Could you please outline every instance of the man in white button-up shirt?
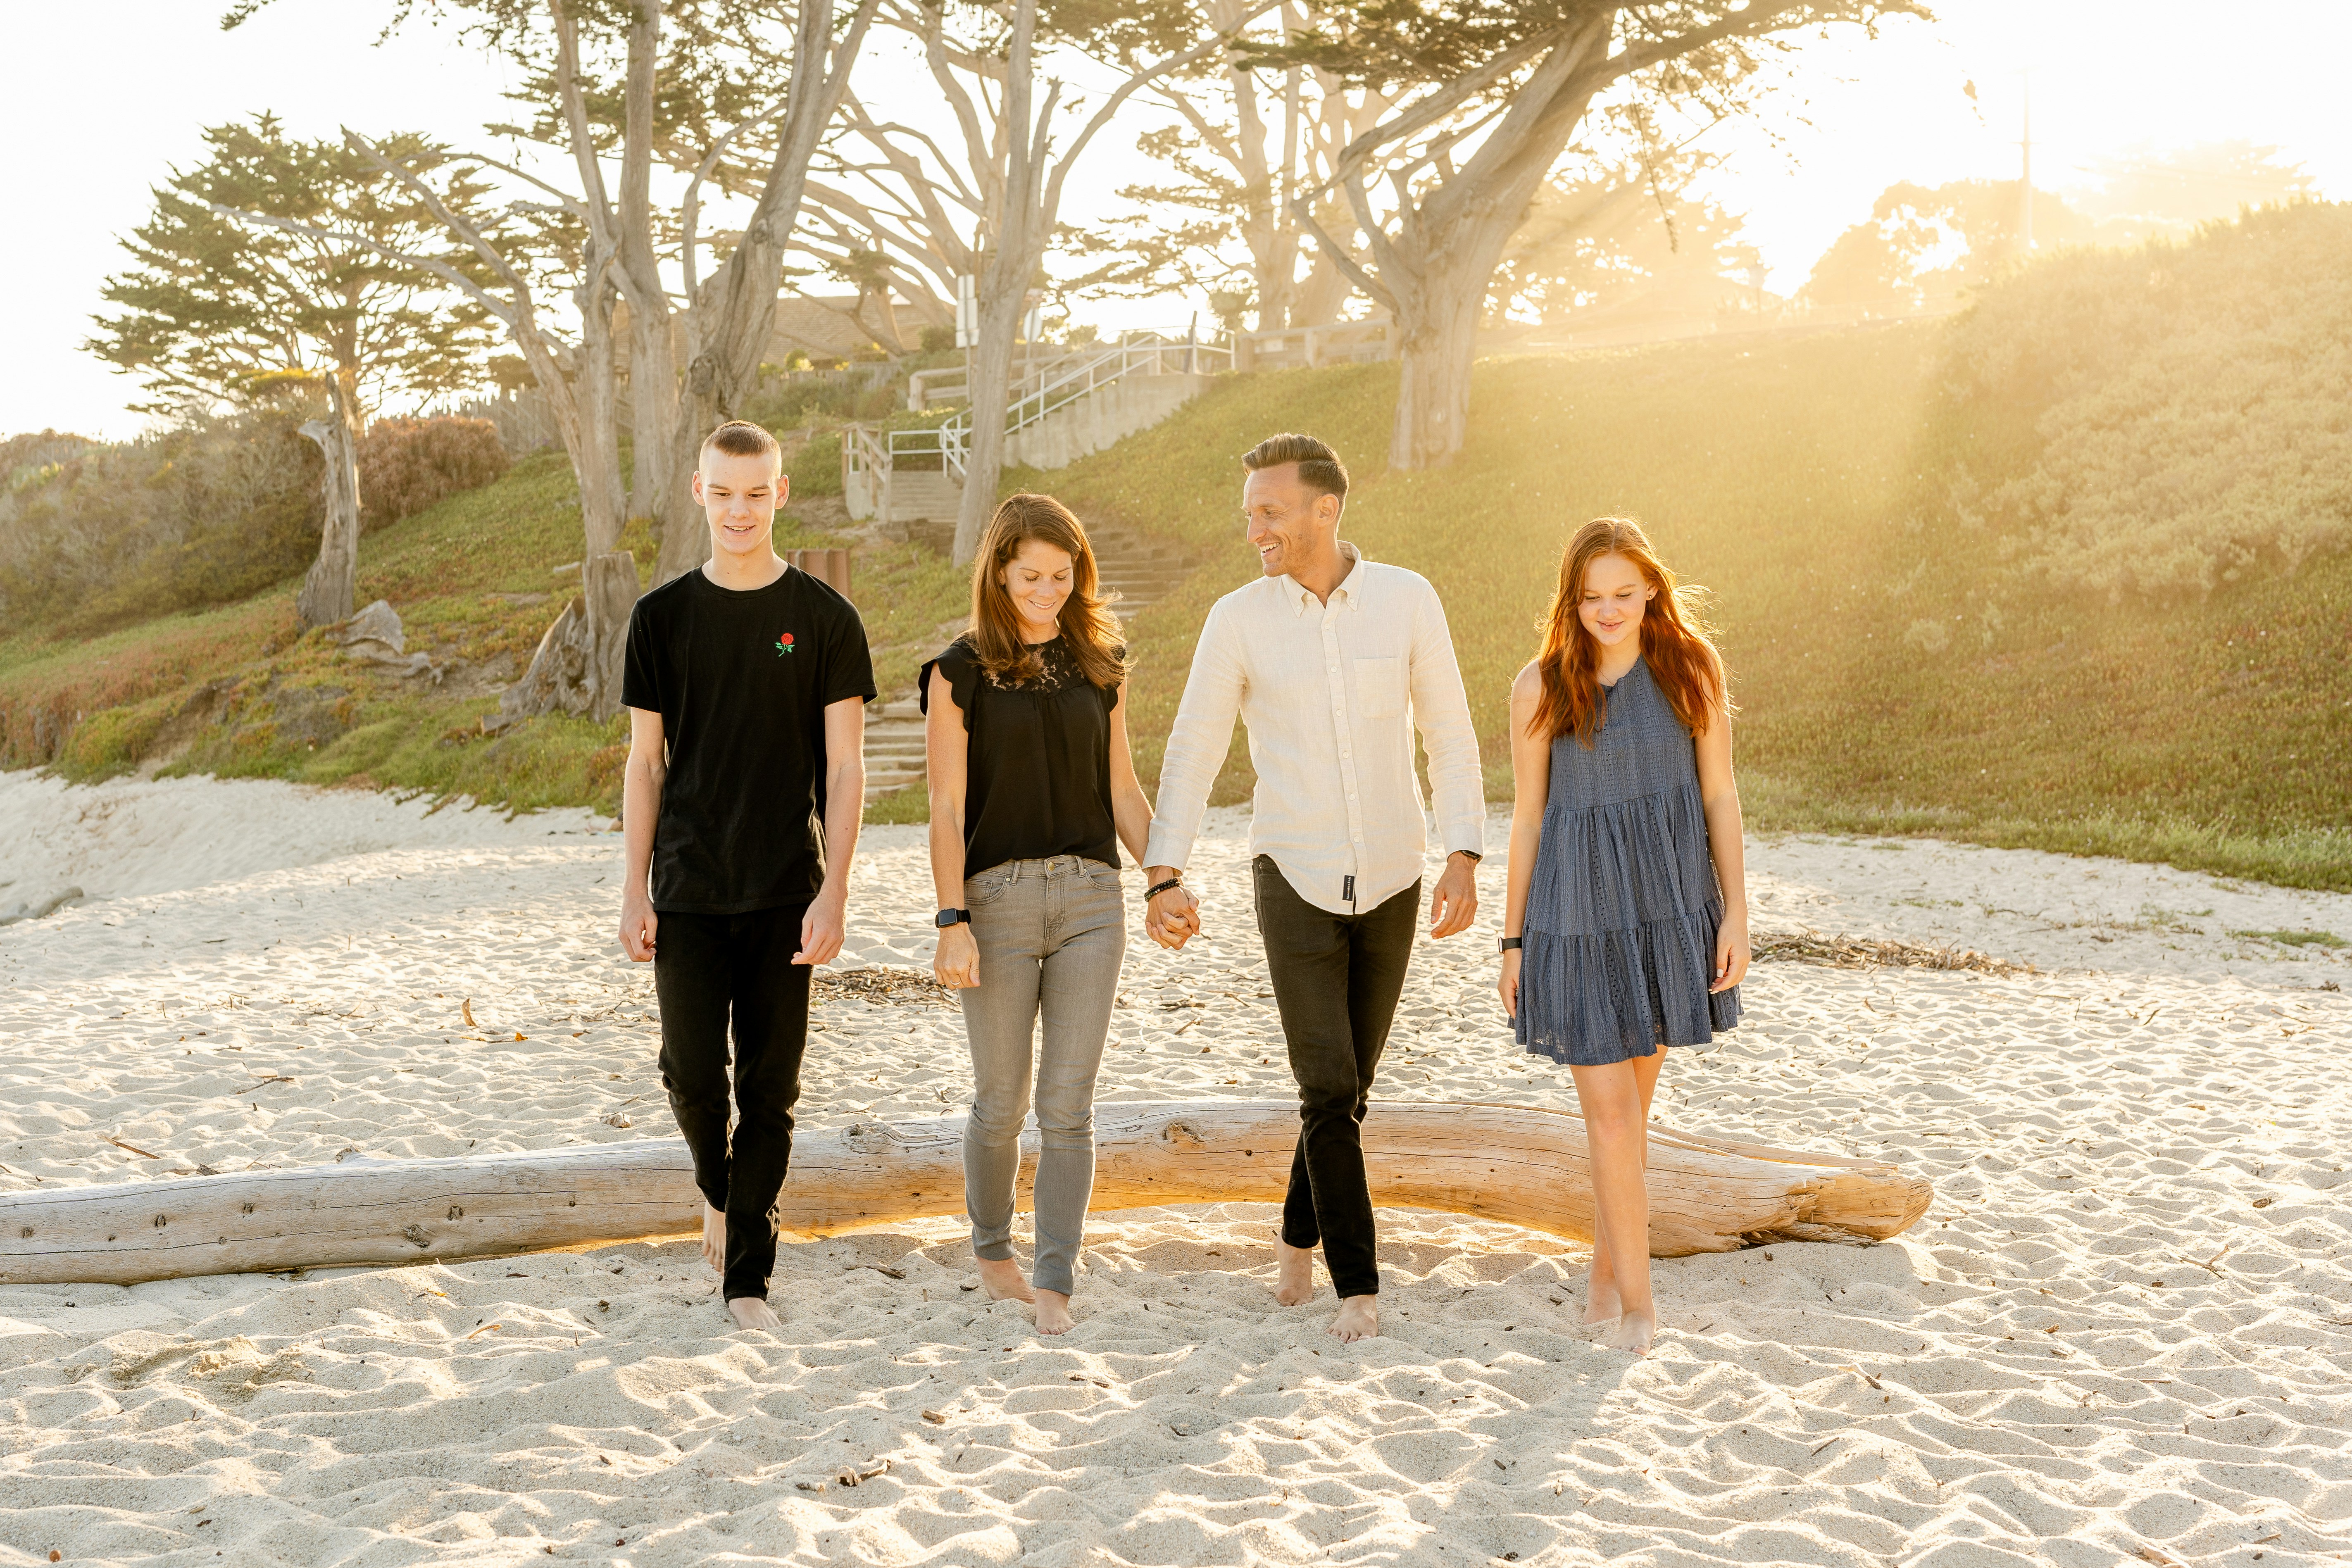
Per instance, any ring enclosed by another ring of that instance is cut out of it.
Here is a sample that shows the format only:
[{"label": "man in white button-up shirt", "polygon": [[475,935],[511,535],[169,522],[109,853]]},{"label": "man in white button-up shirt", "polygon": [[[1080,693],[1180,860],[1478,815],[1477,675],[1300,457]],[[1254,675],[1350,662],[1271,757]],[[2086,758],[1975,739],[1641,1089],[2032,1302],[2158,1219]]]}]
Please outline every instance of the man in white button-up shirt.
[{"label": "man in white button-up shirt", "polygon": [[1424,577],[1368,560],[1337,538],[1348,478],[1330,448],[1308,436],[1271,437],[1244,457],[1248,540],[1259,550],[1265,577],[1220,599],[1204,626],[1166,752],[1146,858],[1151,934],[1178,945],[1199,929],[1198,903],[1180,881],[1237,714],[1245,721],[1256,778],[1251,837],[1257,917],[1303,1107],[1278,1247],[1277,1300],[1294,1305],[1312,1299],[1312,1254],[1319,1242],[1342,1306],[1330,1331],[1349,1342],[1377,1331],[1378,1272],[1360,1127],[1402,985],[1414,932],[1427,832],[1414,760],[1414,730],[1426,748],[1438,827],[1449,858],[1430,902],[1431,934],[1449,937],[1472,923],[1485,810],[1476,742],[1442,605]]}]

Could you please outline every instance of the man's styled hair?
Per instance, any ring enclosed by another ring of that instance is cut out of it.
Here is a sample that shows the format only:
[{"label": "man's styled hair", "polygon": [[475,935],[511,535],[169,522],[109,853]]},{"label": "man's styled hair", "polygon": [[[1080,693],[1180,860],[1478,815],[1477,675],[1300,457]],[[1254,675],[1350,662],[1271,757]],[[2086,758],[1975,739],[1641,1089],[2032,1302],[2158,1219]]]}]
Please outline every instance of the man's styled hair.
[{"label": "man's styled hair", "polygon": [[739,419],[719,424],[704,440],[698,458],[715,452],[729,456],[748,457],[769,456],[773,458],[780,471],[782,465],[782,447],[772,433],[759,424]]},{"label": "man's styled hair", "polygon": [[1286,433],[1269,437],[1244,455],[1242,461],[1250,472],[1296,462],[1302,483],[1313,489],[1334,496],[1344,504],[1349,484],[1348,473],[1335,452],[1324,441],[1305,434]]}]

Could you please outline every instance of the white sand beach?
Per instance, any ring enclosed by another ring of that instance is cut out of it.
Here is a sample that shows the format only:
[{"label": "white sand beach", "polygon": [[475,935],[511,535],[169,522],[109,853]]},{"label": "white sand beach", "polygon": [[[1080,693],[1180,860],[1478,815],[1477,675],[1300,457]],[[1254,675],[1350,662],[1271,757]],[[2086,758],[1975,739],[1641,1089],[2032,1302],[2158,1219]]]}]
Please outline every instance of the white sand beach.
[{"label": "white sand beach", "polygon": [[[173,1563],[1440,1564],[2307,1563],[2352,1558],[2352,949],[2282,936],[2352,933],[2352,900],[2115,862],[1906,841],[1790,839],[1750,846],[1758,930],[1978,948],[2030,973],[1759,963],[1737,1035],[1666,1064],[1657,1116],[1671,1126],[1894,1159],[1934,1179],[1938,1201],[1910,1234],[1871,1248],[1799,1244],[1659,1264],[1666,1331],[1646,1362],[1601,1350],[1576,1320],[1584,1249],[1538,1234],[1436,1214],[1383,1211],[1384,1332],[1347,1347],[1320,1331],[1330,1309],[1273,1305],[1270,1207],[1135,1211],[1096,1219],[1069,1336],[1041,1340],[1018,1307],[979,1299],[958,1226],[938,1221],[781,1249],[778,1334],[733,1331],[687,1240],[461,1264],[80,1287],[0,1287],[0,1563]],[[583,812],[520,817],[268,784],[186,780],[78,787],[0,774],[0,916],[79,886],[85,900],[0,928],[0,1190],[673,1135],[656,1070],[651,976],[615,951],[619,838]],[[1285,1095],[1290,1085],[1247,902],[1243,821],[1218,813],[1196,868],[1208,929],[1182,955],[1134,943],[1102,1089],[1109,1100]],[[1382,1079],[1388,1096],[1573,1106],[1565,1071],[1517,1053],[1491,992],[1502,877],[1491,861],[1476,931],[1422,948]],[[959,1110],[970,1082],[955,1012],[835,994],[820,1005],[801,1114],[810,1127]],[[922,964],[931,899],[919,828],[866,831],[844,966]]]}]

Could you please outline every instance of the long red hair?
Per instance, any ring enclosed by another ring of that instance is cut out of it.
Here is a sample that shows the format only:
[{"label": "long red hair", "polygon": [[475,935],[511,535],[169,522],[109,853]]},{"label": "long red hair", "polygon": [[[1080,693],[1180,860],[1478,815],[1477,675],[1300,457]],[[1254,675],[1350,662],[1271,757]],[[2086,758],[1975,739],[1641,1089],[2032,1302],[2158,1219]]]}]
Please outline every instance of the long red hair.
[{"label": "long red hair", "polygon": [[1696,737],[1718,718],[1737,711],[1728,696],[1724,663],[1696,605],[1705,590],[1682,584],[1660,560],[1639,525],[1628,519],[1601,518],[1584,524],[1570,540],[1563,557],[1556,593],[1546,620],[1538,661],[1542,689],[1533,728],[1547,740],[1571,733],[1589,748],[1602,721],[1603,708],[1597,675],[1600,644],[1585,630],[1578,612],[1588,571],[1593,562],[1613,553],[1632,563],[1656,595],[1647,602],[1639,631],[1643,657],[1679,721]]}]

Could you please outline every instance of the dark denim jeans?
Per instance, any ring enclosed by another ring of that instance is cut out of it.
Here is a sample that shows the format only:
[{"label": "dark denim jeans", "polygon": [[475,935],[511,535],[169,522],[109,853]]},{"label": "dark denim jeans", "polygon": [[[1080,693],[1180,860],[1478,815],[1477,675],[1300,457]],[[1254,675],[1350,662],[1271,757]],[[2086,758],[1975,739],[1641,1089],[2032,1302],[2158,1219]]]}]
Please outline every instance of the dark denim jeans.
[{"label": "dark denim jeans", "polygon": [[1301,1126],[1284,1208],[1281,1238],[1289,1246],[1309,1249],[1320,1244],[1339,1298],[1379,1293],[1373,1217],[1360,1135],[1370,1089],[1402,987],[1415,931],[1421,890],[1419,882],[1361,914],[1333,914],[1298,897],[1270,856],[1254,860],[1256,912],[1292,1068],[1301,1093]]},{"label": "dark denim jeans", "polygon": [[[692,1156],[697,1184],[709,1204],[727,1217],[723,1298],[766,1297],[776,1255],[777,1199],[786,1178],[808,1025],[812,966],[793,964],[806,906],[793,905],[739,915],[659,913],[655,965],[662,1037],[660,1069],[671,1109]],[[734,1126],[730,1134],[730,1029],[731,1021]]]}]

